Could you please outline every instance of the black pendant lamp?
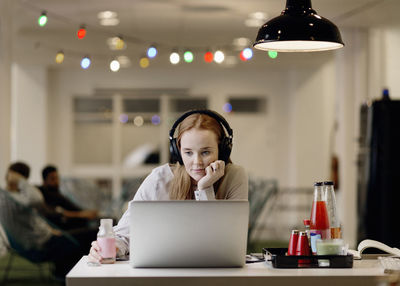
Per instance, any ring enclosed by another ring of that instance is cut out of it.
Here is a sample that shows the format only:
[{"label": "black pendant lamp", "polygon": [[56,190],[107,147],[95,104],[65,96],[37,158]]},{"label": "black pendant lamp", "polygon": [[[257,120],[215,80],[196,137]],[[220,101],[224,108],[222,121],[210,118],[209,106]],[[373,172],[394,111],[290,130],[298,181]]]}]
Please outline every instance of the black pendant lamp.
[{"label": "black pendant lamp", "polygon": [[320,16],[311,8],[311,0],[287,0],[285,10],[283,10],[280,16],[274,18],[267,22],[260,28],[255,42],[253,46],[257,49],[269,51],[288,52],[301,52],[322,51],[338,49],[344,46],[340,33],[336,25],[331,22],[327,19]]}]

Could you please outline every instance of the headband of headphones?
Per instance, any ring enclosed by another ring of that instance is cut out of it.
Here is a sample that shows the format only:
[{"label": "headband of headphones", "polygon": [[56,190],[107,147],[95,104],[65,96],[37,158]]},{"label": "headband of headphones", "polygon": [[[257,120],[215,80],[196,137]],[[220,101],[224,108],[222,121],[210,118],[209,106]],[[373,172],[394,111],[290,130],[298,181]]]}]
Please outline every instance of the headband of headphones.
[{"label": "headband of headphones", "polygon": [[233,130],[230,127],[227,121],[220,115],[216,112],[209,110],[192,110],[185,113],[180,117],[176,121],[173,125],[169,133],[170,145],[170,150],[172,162],[178,161],[183,166],[183,161],[181,156],[176,138],[174,138],[174,134],[177,127],[184,119],[191,115],[196,113],[203,114],[207,115],[213,118],[221,125],[222,129],[226,128],[225,129],[228,135],[227,137],[224,130],[222,137],[218,147],[219,149],[219,159],[225,161],[225,163],[228,163],[230,154],[232,149]]},{"label": "headband of headphones", "polygon": [[172,140],[175,133],[175,131],[177,127],[184,119],[193,114],[197,113],[201,114],[205,114],[213,118],[223,126],[226,130],[228,134],[228,136],[231,140],[233,137],[233,131],[230,127],[227,121],[219,114],[217,112],[205,109],[200,109],[198,110],[192,110],[185,113],[178,118],[173,125],[169,133],[169,139]]}]

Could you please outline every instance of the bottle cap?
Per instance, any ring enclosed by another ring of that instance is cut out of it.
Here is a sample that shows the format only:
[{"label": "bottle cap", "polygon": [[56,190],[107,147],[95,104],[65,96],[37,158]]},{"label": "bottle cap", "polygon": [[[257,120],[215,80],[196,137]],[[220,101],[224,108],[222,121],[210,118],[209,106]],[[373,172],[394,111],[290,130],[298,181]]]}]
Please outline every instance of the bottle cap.
[{"label": "bottle cap", "polygon": [[326,181],[325,180],[324,185],[334,185],[334,182],[332,181]]},{"label": "bottle cap", "polygon": [[303,223],[305,226],[309,226],[310,224],[310,219],[305,219],[304,218]]},{"label": "bottle cap", "polygon": [[321,186],[324,184],[321,182],[316,182],[315,181],[314,186]]}]

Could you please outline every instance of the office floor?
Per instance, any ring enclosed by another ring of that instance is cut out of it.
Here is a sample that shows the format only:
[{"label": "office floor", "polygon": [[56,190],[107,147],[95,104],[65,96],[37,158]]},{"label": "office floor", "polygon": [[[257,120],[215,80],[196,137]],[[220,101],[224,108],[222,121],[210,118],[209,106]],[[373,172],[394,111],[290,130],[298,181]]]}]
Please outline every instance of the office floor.
[{"label": "office floor", "polygon": [[[64,284],[53,280],[52,280],[49,267],[49,264],[45,263],[41,264],[41,268],[34,264],[15,254],[12,261],[12,265],[9,271],[8,277],[6,281],[4,281],[4,276],[6,269],[7,264],[9,260],[10,254],[8,254],[5,256],[0,258],[0,285],[4,286],[8,285],[13,286],[26,285],[57,286]],[[40,273],[40,268],[41,270],[42,273]]]}]

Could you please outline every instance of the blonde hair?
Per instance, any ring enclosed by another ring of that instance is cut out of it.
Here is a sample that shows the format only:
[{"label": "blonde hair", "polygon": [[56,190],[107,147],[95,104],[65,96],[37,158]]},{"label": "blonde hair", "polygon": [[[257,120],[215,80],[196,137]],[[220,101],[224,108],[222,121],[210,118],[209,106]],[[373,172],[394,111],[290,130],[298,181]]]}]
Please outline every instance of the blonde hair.
[{"label": "blonde hair", "polygon": [[[177,145],[180,150],[180,143],[183,133],[187,131],[192,129],[209,130],[213,132],[217,135],[218,141],[218,145],[220,144],[221,140],[225,134],[223,129],[221,125],[217,120],[210,116],[205,114],[198,113],[194,113],[189,116],[182,121],[179,125],[177,131]],[[184,166],[178,162],[173,166],[172,166],[174,177],[171,182],[169,195],[170,199],[175,200],[189,200],[194,199],[194,191],[192,187],[192,183],[191,178],[186,171]],[[222,176],[214,185],[214,190],[217,190],[223,178]]]}]

